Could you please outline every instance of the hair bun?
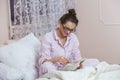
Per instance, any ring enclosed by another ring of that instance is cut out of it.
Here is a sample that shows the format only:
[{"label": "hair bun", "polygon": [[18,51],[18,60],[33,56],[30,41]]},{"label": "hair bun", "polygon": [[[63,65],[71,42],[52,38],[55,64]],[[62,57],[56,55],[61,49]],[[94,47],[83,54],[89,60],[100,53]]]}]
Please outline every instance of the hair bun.
[{"label": "hair bun", "polygon": [[68,10],[69,14],[76,16],[76,13],[74,9],[70,9]]}]

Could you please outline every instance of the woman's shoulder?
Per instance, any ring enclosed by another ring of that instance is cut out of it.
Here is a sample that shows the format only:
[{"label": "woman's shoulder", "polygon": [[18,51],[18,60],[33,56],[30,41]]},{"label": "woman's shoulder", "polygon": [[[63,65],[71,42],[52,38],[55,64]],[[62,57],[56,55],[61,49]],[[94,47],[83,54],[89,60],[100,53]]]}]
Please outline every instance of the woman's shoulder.
[{"label": "woman's shoulder", "polygon": [[51,37],[52,35],[52,33],[53,31],[49,32],[47,32],[44,37]]},{"label": "woman's shoulder", "polygon": [[72,41],[78,44],[79,44],[79,40],[76,34],[75,33],[71,33],[71,35],[70,36]]},{"label": "woman's shoulder", "polygon": [[71,33],[70,36],[72,39],[78,39],[76,34],[75,33]]},{"label": "woman's shoulder", "polygon": [[43,40],[50,41],[52,40],[53,36],[53,31],[47,33],[43,36]]}]

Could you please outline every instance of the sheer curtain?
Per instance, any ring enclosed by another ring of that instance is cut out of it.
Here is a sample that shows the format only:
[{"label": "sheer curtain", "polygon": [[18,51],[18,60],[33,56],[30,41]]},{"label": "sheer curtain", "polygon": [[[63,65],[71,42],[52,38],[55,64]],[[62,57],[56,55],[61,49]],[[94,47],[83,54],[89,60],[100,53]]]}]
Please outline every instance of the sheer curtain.
[{"label": "sheer curtain", "polygon": [[48,32],[58,27],[58,21],[61,16],[65,13],[66,13],[68,9],[76,7],[75,6],[75,4],[74,0],[14,0],[14,19],[12,23],[14,25],[10,27],[11,29],[10,38],[16,39],[14,38],[20,38],[30,33],[31,32],[32,32],[37,36],[39,36],[43,35]]}]

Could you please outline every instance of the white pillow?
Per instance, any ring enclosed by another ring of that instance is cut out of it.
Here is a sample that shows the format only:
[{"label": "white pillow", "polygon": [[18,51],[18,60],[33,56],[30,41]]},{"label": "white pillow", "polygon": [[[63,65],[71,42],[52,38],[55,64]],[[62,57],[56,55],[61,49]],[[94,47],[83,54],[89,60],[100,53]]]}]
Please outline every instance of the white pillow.
[{"label": "white pillow", "polygon": [[16,42],[7,46],[3,47],[0,48],[0,61],[3,63],[7,64],[7,65],[12,67],[21,71],[25,76],[24,80],[34,80],[37,74],[36,69],[35,67],[37,54],[39,52],[37,52],[40,47],[40,42],[32,33],[30,34]]},{"label": "white pillow", "polygon": [[19,71],[5,64],[1,63],[0,64],[0,80],[22,80],[24,77],[24,75]]}]

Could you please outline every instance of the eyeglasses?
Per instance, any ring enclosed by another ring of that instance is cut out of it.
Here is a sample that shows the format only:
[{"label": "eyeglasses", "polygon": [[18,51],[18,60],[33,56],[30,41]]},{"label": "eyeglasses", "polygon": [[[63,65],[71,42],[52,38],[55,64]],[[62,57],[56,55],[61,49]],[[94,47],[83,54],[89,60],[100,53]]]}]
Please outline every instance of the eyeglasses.
[{"label": "eyeglasses", "polygon": [[63,25],[63,29],[67,31],[74,32],[76,31],[76,28],[72,29],[69,28]]}]

